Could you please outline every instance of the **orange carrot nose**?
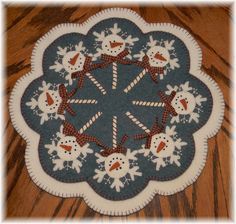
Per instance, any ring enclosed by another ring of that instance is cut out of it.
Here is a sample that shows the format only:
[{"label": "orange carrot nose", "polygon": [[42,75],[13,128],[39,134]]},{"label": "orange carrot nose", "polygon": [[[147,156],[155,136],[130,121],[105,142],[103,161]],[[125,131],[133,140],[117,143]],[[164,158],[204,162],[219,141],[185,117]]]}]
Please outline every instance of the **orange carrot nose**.
[{"label": "orange carrot nose", "polygon": [[181,99],[180,102],[183,106],[186,111],[187,109],[187,103],[185,99]]},{"label": "orange carrot nose", "polygon": [[75,65],[76,62],[79,56],[79,53],[75,54],[73,58],[71,58],[69,62],[71,65]]},{"label": "orange carrot nose", "polygon": [[165,58],[161,55],[158,53],[156,53],[154,57],[159,60],[164,61],[166,61],[166,58]]},{"label": "orange carrot nose", "polygon": [[49,106],[53,104],[54,102],[53,98],[51,96],[47,91],[46,94],[47,102]]},{"label": "orange carrot nose", "polygon": [[158,146],[156,150],[157,153],[161,151],[165,146],[166,145],[165,142],[161,141]]},{"label": "orange carrot nose", "polygon": [[111,171],[119,167],[120,167],[120,163],[118,161],[116,162],[110,167],[109,171]]},{"label": "orange carrot nose", "polygon": [[71,151],[72,147],[73,146],[66,145],[62,145],[61,143],[60,147],[67,151]]},{"label": "orange carrot nose", "polygon": [[111,42],[110,40],[110,47],[113,48],[120,46],[124,45],[123,44],[122,42]]}]

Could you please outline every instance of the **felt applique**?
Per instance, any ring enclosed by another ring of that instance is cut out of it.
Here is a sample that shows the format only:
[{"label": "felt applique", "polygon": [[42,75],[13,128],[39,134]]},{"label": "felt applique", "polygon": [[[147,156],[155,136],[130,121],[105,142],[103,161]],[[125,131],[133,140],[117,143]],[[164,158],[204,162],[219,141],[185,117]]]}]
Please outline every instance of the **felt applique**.
[{"label": "felt applique", "polygon": [[129,181],[134,181],[135,176],[142,176],[142,173],[138,171],[139,168],[136,163],[134,163],[137,159],[136,157],[137,151],[130,152],[132,151],[130,149],[126,149],[123,145],[129,136],[124,135],[121,141],[116,148],[110,148],[106,146],[102,145],[103,151],[99,154],[98,152],[96,155],[98,159],[96,160],[99,165],[99,169],[95,169],[96,175],[92,178],[96,179],[100,183],[105,179],[107,183],[109,183],[111,188],[115,188],[116,192],[120,192],[120,188],[123,188],[125,184],[129,184]]},{"label": "felt applique", "polygon": [[112,88],[112,89],[116,89],[117,83],[118,74],[117,67],[117,63],[122,64],[131,64],[132,62],[126,59],[132,59],[132,57],[131,50],[134,45],[135,42],[139,40],[137,37],[134,37],[125,32],[120,28],[119,28],[117,23],[115,23],[113,27],[106,29],[100,33],[94,31],[93,34],[95,37],[95,42],[96,50],[97,52],[93,55],[96,59],[100,57],[104,64],[103,66],[108,66],[106,65],[112,64],[113,75]]},{"label": "felt applique", "polygon": [[180,67],[176,54],[175,49],[173,45],[175,41],[173,40],[170,41],[161,39],[162,40],[155,40],[154,41],[153,36],[150,36],[146,46],[141,49],[139,53],[133,56],[139,60],[136,62],[137,66],[143,67],[143,71],[140,73],[138,75],[124,90],[126,93],[130,91],[146,74],[149,74],[152,80],[153,80],[156,84],[158,79],[163,79],[165,74],[166,75],[171,70],[173,70]]},{"label": "felt applique", "polygon": [[123,9],[108,9],[97,14],[83,24],[63,24],[53,29],[37,42],[32,58],[32,71],[17,82],[12,92],[9,106],[13,125],[27,142],[26,154],[25,156],[27,168],[32,179],[39,187],[55,195],[65,197],[83,197],[88,206],[101,213],[111,215],[125,215],[137,211],[146,205],[157,194],[170,195],[182,190],[196,180],[205,164],[207,152],[206,140],[215,134],[221,125],[224,109],[224,102],[222,94],[217,85],[211,78],[200,70],[201,62],[201,51],[197,43],[186,30],[171,24],[149,24],[131,10]]}]

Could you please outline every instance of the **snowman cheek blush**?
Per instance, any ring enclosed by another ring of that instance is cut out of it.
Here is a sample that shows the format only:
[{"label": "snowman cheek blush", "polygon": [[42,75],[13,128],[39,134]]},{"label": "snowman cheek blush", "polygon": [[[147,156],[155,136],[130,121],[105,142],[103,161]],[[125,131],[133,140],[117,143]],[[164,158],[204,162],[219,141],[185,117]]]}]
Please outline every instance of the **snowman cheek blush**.
[{"label": "snowman cheek blush", "polygon": [[38,105],[40,110],[46,113],[56,113],[61,102],[61,99],[57,91],[48,90],[48,91],[41,93],[38,99]]},{"label": "snowman cheek blush", "polygon": [[191,114],[195,108],[196,104],[195,98],[194,97],[191,93],[187,92],[178,92],[174,98],[171,103],[175,110],[178,114],[186,115],[187,114]]},{"label": "snowman cheek blush", "polygon": [[125,49],[125,45],[124,41],[120,36],[116,35],[110,35],[106,37],[102,43],[102,49],[105,54],[113,56],[117,56],[120,53]]},{"label": "snowman cheek blush", "polygon": [[149,62],[151,66],[156,67],[163,67],[167,65],[169,63],[170,57],[168,50],[167,50],[164,48],[159,46],[155,46],[151,48],[147,51],[147,55],[149,58]]},{"label": "snowman cheek blush", "polygon": [[107,174],[111,177],[116,178],[120,178],[126,175],[129,170],[129,163],[127,159],[123,154],[119,153],[113,153],[106,158],[105,163],[105,169]]},{"label": "snowman cheek blush", "polygon": [[65,69],[68,73],[71,73],[83,70],[83,66],[85,61],[85,56],[83,54],[76,51],[68,51],[63,58],[62,63]]},{"label": "snowman cheek blush", "polygon": [[175,148],[174,143],[171,137],[163,133],[155,135],[152,138],[151,146],[151,150],[154,156],[155,155],[157,157],[166,157],[171,156]]}]

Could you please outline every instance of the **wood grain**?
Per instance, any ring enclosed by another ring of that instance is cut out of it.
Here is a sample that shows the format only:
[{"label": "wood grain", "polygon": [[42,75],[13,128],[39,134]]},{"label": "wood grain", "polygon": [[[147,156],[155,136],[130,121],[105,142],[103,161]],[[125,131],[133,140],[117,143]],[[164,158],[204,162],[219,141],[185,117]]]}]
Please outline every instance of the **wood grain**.
[{"label": "wood grain", "polygon": [[5,202],[6,218],[45,218],[54,219],[58,218],[67,219],[73,218],[80,219],[86,218],[105,221],[114,220],[118,221],[127,220],[137,220],[156,217],[161,218],[224,218],[231,219],[230,159],[232,155],[231,147],[232,139],[232,108],[230,90],[232,86],[232,67],[230,61],[230,35],[232,22],[231,5],[190,6],[162,5],[154,6],[126,5],[122,6],[132,9],[142,16],[148,22],[167,22],[175,24],[188,30],[198,42],[203,52],[203,62],[202,69],[218,83],[224,95],[226,106],[223,124],[217,135],[208,141],[209,151],[205,168],[196,182],[183,191],[171,196],[162,196],[158,195],[142,210],[129,216],[123,217],[112,217],[100,215],[89,208],[81,198],[62,199],[51,195],[37,187],[30,179],[24,162],[25,142],[14,129],[10,120],[7,105],[10,93],[17,79],[30,71],[30,58],[35,42],[43,35],[57,24],[68,22],[83,22],[91,16],[105,8],[113,7],[115,6],[99,4],[95,7],[80,5],[43,6],[39,5],[15,5],[7,4],[5,8],[5,24],[6,58],[5,64],[6,72],[4,103],[5,107],[4,132],[6,149],[5,153],[6,163],[6,198]]}]

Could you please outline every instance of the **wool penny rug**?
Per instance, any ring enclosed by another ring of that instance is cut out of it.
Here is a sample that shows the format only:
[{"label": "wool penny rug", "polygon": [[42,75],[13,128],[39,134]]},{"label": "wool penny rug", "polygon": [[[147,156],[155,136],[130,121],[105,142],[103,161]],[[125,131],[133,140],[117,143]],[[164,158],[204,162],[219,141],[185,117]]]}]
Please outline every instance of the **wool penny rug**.
[{"label": "wool penny rug", "polygon": [[218,85],[207,75],[201,71],[202,54],[199,45],[187,31],[180,27],[167,23],[148,24],[136,13],[127,9],[116,8],[102,11],[81,24],[65,23],[55,27],[38,40],[32,53],[31,72],[19,79],[12,92],[9,105],[12,122],[16,130],[27,142],[25,161],[30,176],[36,185],[48,192],[59,197],[82,197],[91,208],[100,213],[110,215],[126,215],[139,210],[149,203],[155,194],[168,195],[181,191],[196,180],[204,167],[207,156],[207,139],[215,135],[221,126],[224,110],[224,99]]}]

